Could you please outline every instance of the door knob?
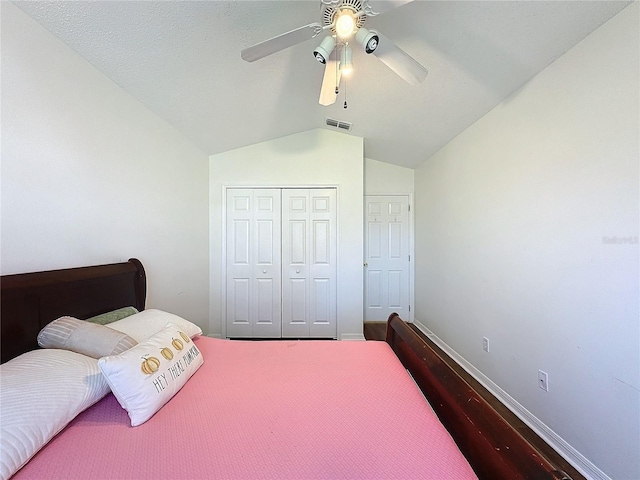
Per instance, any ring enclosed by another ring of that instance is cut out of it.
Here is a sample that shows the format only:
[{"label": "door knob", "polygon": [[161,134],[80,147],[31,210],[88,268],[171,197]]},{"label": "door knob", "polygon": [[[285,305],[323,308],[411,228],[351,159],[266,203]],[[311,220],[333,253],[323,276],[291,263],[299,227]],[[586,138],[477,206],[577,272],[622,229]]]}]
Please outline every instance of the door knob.
[{"label": "door knob", "polygon": [[298,270],[297,268],[296,273],[299,274],[300,272],[299,268]]},{"label": "door knob", "polygon": [[267,273],[267,270],[263,270],[262,273],[265,274]]},{"label": "door knob", "polygon": [[366,262],[362,265],[364,265],[364,267],[368,267],[368,263]]}]

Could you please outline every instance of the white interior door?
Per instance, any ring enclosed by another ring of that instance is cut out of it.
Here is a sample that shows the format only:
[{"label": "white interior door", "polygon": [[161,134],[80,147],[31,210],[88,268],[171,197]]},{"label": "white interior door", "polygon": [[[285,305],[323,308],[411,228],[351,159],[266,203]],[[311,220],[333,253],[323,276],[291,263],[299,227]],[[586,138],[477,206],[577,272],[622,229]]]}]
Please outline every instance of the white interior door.
[{"label": "white interior door", "polygon": [[296,337],[335,338],[337,334],[337,293],[336,284],[337,240],[336,189],[284,189],[282,193],[282,274],[283,284],[282,337]]},{"label": "white interior door", "polygon": [[227,337],[236,337],[279,338],[281,334],[281,193],[279,189],[228,189],[226,201],[226,247],[227,251],[226,308]]},{"label": "white interior door", "polygon": [[408,196],[373,196],[365,196],[365,253],[364,274],[365,300],[364,311],[365,321],[386,321],[391,313],[396,312],[406,320],[409,320],[410,263],[409,200]]}]

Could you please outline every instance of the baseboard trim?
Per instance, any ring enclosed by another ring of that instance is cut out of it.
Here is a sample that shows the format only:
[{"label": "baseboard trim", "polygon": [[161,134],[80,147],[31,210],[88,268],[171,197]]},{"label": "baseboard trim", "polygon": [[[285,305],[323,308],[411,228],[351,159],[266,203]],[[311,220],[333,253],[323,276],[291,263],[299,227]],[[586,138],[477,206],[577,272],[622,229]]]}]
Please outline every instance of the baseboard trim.
[{"label": "baseboard trim", "polygon": [[366,340],[364,336],[364,334],[352,333],[345,333],[340,335],[340,340],[357,341],[364,341]]},{"label": "baseboard trim", "polygon": [[460,355],[422,323],[414,317],[414,324],[431,340],[492,394],[547,443],[571,464],[575,468],[589,480],[613,480],[603,472],[567,442],[546,425],[465,359]]}]

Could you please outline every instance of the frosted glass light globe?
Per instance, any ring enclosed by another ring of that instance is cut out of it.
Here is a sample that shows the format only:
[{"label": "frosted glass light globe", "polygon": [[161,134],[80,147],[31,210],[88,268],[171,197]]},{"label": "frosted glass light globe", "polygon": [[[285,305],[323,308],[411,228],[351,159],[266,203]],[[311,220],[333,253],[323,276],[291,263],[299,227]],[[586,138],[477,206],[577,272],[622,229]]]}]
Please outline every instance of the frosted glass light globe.
[{"label": "frosted glass light globe", "polygon": [[336,21],[336,32],[339,37],[345,39],[350,37],[353,33],[356,25],[356,21],[352,13],[348,10],[342,10],[339,15]]}]

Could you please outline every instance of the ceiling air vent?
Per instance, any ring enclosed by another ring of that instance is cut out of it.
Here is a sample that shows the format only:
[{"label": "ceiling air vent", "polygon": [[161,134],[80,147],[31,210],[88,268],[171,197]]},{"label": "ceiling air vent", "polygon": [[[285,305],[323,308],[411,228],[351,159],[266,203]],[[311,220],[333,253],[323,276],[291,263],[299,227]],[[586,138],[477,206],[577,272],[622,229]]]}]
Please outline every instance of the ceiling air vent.
[{"label": "ceiling air vent", "polygon": [[330,118],[326,118],[326,125],[332,127],[348,131],[350,131],[352,127],[352,123],[345,122]]}]

